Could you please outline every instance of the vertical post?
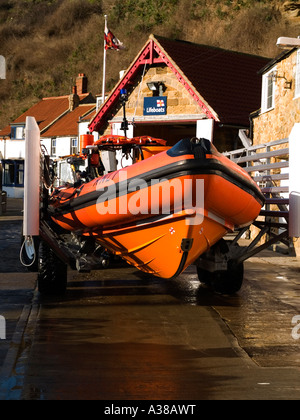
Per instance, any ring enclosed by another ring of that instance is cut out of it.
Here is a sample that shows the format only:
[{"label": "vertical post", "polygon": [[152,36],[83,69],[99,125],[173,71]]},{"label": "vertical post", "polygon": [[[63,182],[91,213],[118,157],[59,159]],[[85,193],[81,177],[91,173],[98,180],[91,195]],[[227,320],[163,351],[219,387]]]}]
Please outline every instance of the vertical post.
[{"label": "vertical post", "polygon": [[210,140],[212,143],[213,141],[214,129],[214,120],[212,119],[202,119],[204,120],[199,120],[197,121],[196,132],[196,137],[200,139],[200,138],[204,138]]},{"label": "vertical post", "polygon": [[124,100],[122,104],[123,108],[123,121],[122,125],[124,133],[124,136],[127,137],[127,131],[128,125],[126,117],[126,103]]},{"label": "vertical post", "polygon": [[26,117],[25,140],[25,159],[24,194],[24,211],[23,234],[25,237],[30,236],[39,236],[40,208],[40,130],[34,117]]},{"label": "vertical post", "polygon": [[128,101],[128,97],[127,90],[125,89],[121,89],[120,92],[120,97],[123,108],[123,121],[121,125],[121,130],[125,131],[124,132],[124,136],[127,137],[128,123],[126,116],[126,102]]},{"label": "vertical post", "polygon": [[[267,177],[266,187],[271,188],[272,188],[273,184],[271,177],[271,171],[269,168],[266,172],[266,179]],[[267,224],[272,222],[272,217],[266,215],[265,220]],[[271,205],[267,203],[265,207],[266,211],[270,211],[271,209]],[[269,165],[271,164],[271,159],[269,156],[266,160],[266,164]],[[270,238],[271,240],[270,233],[267,233],[266,236],[266,240],[267,242]],[[269,146],[266,147],[266,151],[267,153],[271,152],[271,147]],[[266,193],[266,198],[271,198],[271,193],[269,192],[270,193]]]},{"label": "vertical post", "polygon": [[[105,37],[104,39],[104,47],[103,64],[103,72],[102,89],[102,105],[105,101],[105,97],[106,81],[106,61],[107,51],[105,47],[106,45]],[[107,15],[104,16],[105,20],[105,27],[104,31],[106,34],[108,30],[107,25]]]},{"label": "vertical post", "polygon": [[0,340],[6,340],[6,321],[4,317],[5,316],[0,316]]},{"label": "vertical post", "polygon": [[289,138],[289,165],[290,169],[289,190],[289,233],[290,237],[300,237],[300,164],[299,160],[300,154],[300,123],[296,123],[293,128]]}]

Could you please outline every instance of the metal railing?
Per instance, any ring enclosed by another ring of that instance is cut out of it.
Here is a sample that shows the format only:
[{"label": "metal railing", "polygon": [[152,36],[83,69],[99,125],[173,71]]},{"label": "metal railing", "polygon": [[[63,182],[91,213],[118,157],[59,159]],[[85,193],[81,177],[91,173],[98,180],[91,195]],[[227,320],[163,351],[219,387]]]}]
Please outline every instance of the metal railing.
[{"label": "metal railing", "polygon": [[[285,138],[277,141],[261,144],[224,153],[224,155],[236,163],[243,167],[245,171],[249,173],[253,179],[260,187],[265,197],[265,205],[256,221],[253,224],[257,229],[255,237],[247,248],[239,258],[239,261],[243,261],[258,253],[277,242],[281,242],[290,247],[291,243],[289,235],[289,138]],[[240,239],[249,228],[245,228],[237,233],[237,235],[233,242],[233,246]],[[260,246],[256,246],[266,234],[266,236],[263,242]]]}]

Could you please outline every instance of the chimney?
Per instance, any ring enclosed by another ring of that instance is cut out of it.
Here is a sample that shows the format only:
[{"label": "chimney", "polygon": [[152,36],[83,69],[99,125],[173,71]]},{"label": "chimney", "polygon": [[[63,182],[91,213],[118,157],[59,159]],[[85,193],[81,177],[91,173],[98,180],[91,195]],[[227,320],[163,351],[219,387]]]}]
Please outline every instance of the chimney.
[{"label": "chimney", "polygon": [[85,74],[84,73],[80,73],[76,79],[76,83],[77,91],[78,95],[79,95],[83,94],[88,93],[87,86],[88,88],[88,80]]},{"label": "chimney", "polygon": [[73,86],[72,90],[72,94],[69,95],[69,110],[72,111],[77,107],[79,106],[80,100],[80,99],[77,93],[77,87],[75,86]]}]

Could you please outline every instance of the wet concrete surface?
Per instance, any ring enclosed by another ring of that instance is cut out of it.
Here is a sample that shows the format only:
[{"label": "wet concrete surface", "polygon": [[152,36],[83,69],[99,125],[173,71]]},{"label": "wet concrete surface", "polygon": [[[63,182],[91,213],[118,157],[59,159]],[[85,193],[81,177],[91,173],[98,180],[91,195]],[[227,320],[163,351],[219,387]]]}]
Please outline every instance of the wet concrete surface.
[{"label": "wet concrete surface", "polygon": [[[18,200],[9,201],[8,210],[8,215],[0,216],[0,315],[5,318],[5,339],[0,339],[0,400],[5,397],[7,389],[14,389],[19,396],[23,385],[17,385],[17,379],[14,375],[16,361],[19,357],[23,346],[24,338],[24,331],[27,325],[27,320],[31,311],[34,292],[36,284],[36,274],[26,272],[19,261],[19,255],[21,239],[22,221],[22,202]],[[22,377],[18,379],[22,384]],[[3,380],[5,384],[3,392]]]},{"label": "wet concrete surface", "polygon": [[282,399],[300,399],[300,340],[293,338],[292,331],[295,326],[292,322],[294,316],[300,315],[300,260],[268,251],[246,262],[244,286],[236,296],[217,296],[199,283],[193,266],[175,280],[164,281],[141,273],[119,262],[111,268],[87,274],[69,273],[68,291],[64,297],[41,297],[35,290],[36,275],[25,272],[18,262],[19,243],[18,236],[20,221],[0,222],[0,250],[2,257],[0,268],[0,315],[6,316],[8,327],[6,340],[0,340],[0,399],[15,400],[151,400]]}]

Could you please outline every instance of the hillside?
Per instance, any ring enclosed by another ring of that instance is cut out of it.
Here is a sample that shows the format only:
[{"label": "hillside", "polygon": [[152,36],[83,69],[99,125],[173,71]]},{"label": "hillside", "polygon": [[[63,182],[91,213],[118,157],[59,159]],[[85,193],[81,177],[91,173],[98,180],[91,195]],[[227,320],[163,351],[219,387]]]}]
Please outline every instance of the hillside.
[{"label": "hillside", "polygon": [[104,14],[108,15],[109,27],[127,48],[121,52],[109,51],[107,66],[107,89],[112,88],[118,79],[119,71],[127,68],[151,33],[164,36],[270,57],[274,57],[280,52],[275,45],[278,36],[298,36],[300,27],[300,3],[296,1],[263,0],[152,0],[0,0],[0,52],[7,60],[7,80],[0,80],[0,129],[42,97],[66,94],[70,92],[77,73],[86,73],[89,79],[89,90],[94,94],[101,93],[102,73]]}]

